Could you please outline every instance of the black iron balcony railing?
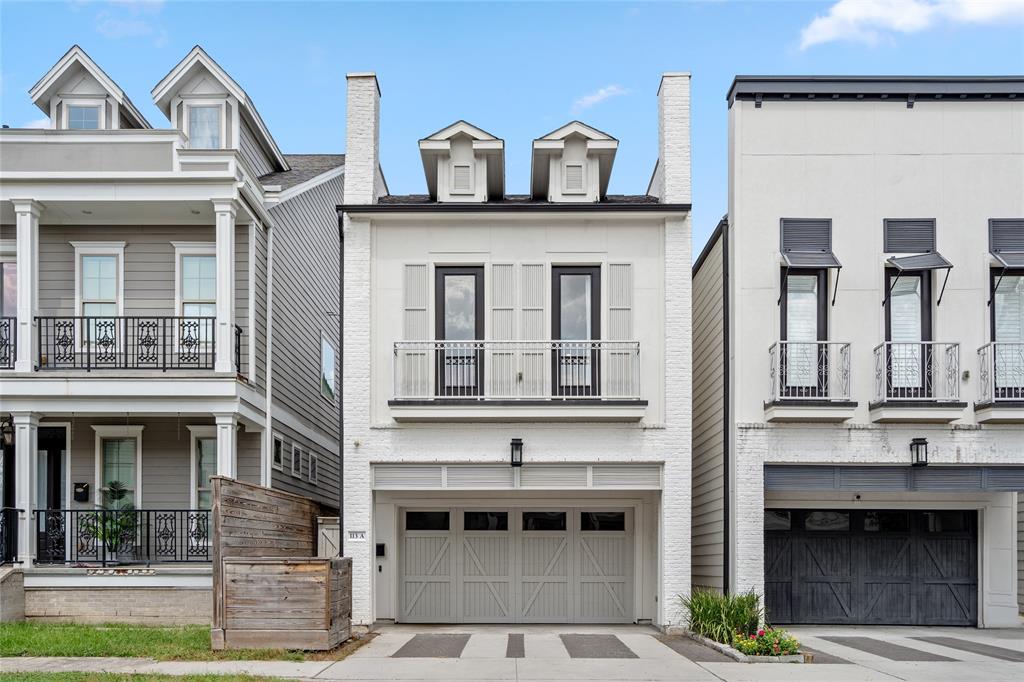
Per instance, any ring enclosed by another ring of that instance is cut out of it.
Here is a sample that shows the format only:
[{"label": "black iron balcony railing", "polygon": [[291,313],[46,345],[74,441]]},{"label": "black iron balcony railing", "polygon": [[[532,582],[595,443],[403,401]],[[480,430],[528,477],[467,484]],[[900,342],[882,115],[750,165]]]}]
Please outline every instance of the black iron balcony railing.
[{"label": "black iron balcony railing", "polygon": [[0,508],[0,565],[17,562],[19,514],[22,510],[8,507]]},{"label": "black iron balcony railing", "polygon": [[[38,370],[82,369],[89,371],[97,369],[201,370],[214,369],[216,356],[215,338],[216,317],[121,316],[111,317],[72,316],[68,317],[38,317],[38,350],[36,362]],[[241,328],[235,325],[235,370],[240,371]]]},{"label": "black iron balcony railing", "polygon": [[886,342],[874,348],[875,383],[874,402],[903,401],[922,401],[936,403],[959,401],[960,371],[959,344],[939,342]]},{"label": "black iron balcony railing", "polygon": [[97,509],[47,509],[34,512],[37,536],[37,564],[98,564],[102,566],[132,564],[210,562],[211,519],[209,510]]},{"label": "black iron balcony railing", "polygon": [[0,317],[0,369],[14,369],[17,353],[17,326],[15,317]]},{"label": "black iron balcony railing", "polygon": [[770,345],[769,385],[770,389],[769,402],[792,400],[845,402],[851,400],[850,381],[851,374],[850,355],[850,344],[845,342],[814,341],[810,342],[780,341]]},{"label": "black iron balcony railing", "polygon": [[978,349],[978,360],[980,372],[979,393],[978,400],[979,404],[986,404],[1024,401],[1024,343],[1014,342],[991,342]]}]

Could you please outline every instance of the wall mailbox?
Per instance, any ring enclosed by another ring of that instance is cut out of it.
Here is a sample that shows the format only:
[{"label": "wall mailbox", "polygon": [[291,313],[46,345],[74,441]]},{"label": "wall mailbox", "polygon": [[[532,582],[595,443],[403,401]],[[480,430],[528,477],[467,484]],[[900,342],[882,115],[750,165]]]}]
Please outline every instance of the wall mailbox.
[{"label": "wall mailbox", "polygon": [[376,543],[376,553],[375,551],[377,557],[385,557],[385,543]]},{"label": "wall mailbox", "polygon": [[76,482],[73,486],[73,498],[75,502],[89,502],[89,483],[81,482]]}]

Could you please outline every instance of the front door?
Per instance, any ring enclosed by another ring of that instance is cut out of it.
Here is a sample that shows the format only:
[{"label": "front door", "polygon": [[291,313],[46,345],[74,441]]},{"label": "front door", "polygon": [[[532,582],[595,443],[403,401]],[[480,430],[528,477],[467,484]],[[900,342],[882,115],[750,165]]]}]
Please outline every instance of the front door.
[{"label": "front door", "polygon": [[437,267],[435,273],[435,333],[439,343],[435,353],[436,394],[440,397],[482,396],[484,369],[484,299],[483,268],[478,266],[464,267]]},{"label": "front door", "polygon": [[65,553],[65,515],[60,511],[68,506],[64,493],[67,473],[64,466],[67,441],[65,428],[40,426],[37,433],[38,442],[37,459],[37,508],[39,512],[36,516],[37,545],[37,554],[40,561],[62,561]]},{"label": "front door", "polygon": [[600,266],[554,266],[552,270],[552,336],[555,343],[552,360],[552,383],[554,395],[567,398],[580,397],[591,397],[600,395],[600,355],[597,342],[600,338],[601,283]]}]

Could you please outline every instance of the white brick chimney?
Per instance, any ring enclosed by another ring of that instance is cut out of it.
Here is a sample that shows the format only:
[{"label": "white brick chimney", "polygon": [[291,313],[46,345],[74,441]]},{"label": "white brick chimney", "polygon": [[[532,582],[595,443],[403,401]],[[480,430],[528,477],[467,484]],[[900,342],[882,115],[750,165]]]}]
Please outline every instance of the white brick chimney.
[{"label": "white brick chimney", "polygon": [[654,189],[663,203],[691,203],[691,144],[690,121],[690,82],[691,76],[689,72],[663,73],[658,92],[659,106],[659,165]]},{"label": "white brick chimney", "polygon": [[379,185],[377,181],[379,162],[380,124],[380,91],[376,75],[371,72],[347,74],[347,105],[344,204],[370,204],[376,202]]}]

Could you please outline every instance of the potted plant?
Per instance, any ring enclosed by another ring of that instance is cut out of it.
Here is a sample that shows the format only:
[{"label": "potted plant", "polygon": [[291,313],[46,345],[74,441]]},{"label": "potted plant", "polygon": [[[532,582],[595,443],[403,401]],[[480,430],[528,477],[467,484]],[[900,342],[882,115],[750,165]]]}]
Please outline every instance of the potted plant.
[{"label": "potted plant", "polygon": [[89,532],[103,547],[107,560],[117,563],[133,561],[135,557],[136,522],[134,505],[126,499],[130,491],[121,481],[109,481],[103,493],[105,506],[96,512],[90,523]]}]

